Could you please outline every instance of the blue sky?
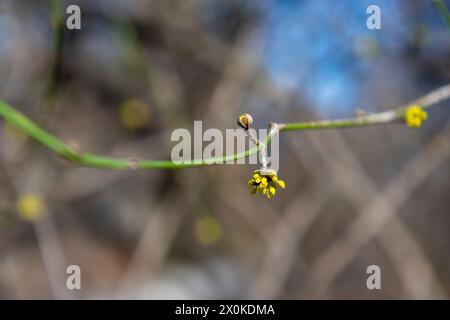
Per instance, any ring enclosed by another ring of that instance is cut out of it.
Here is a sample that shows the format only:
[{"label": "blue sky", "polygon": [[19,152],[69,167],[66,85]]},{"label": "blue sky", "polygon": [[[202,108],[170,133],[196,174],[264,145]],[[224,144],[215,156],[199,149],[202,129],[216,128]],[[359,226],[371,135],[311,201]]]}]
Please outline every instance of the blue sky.
[{"label": "blue sky", "polygon": [[[445,31],[436,9],[431,1],[415,1],[423,6],[419,12],[415,9],[409,9],[406,1],[391,0],[377,1],[352,0],[338,1],[325,0],[309,1],[283,0],[285,1],[265,1],[263,7],[266,11],[266,21],[264,26],[268,39],[265,51],[265,63],[276,85],[281,89],[301,89],[306,99],[326,113],[333,115],[343,115],[356,106],[365,77],[370,76],[371,70],[375,70],[380,60],[395,56],[409,44],[412,29],[420,25],[426,26],[428,40],[426,51],[443,44],[433,37],[434,31]],[[370,4],[377,4],[381,10],[381,30],[369,30],[366,26],[366,20],[369,15],[365,11]],[[391,70],[393,77],[404,72],[405,65],[400,60]],[[405,81],[412,81],[415,79],[405,79]]]}]

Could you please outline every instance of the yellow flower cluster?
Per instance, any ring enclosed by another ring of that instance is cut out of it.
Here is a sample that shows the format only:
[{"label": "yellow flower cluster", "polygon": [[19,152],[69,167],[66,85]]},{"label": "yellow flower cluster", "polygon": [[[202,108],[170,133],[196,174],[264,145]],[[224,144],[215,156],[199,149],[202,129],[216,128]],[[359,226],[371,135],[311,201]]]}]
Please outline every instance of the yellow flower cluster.
[{"label": "yellow flower cluster", "polygon": [[412,105],[407,108],[404,115],[404,119],[407,125],[412,128],[417,128],[421,126],[423,122],[427,119],[427,114],[426,112],[421,106],[417,105]]},{"label": "yellow flower cluster", "polygon": [[256,194],[257,192],[261,192],[262,194],[267,196],[270,200],[274,195],[275,197],[277,185],[284,189],[285,187],[285,182],[278,179],[277,172],[274,170],[257,170],[253,172],[252,177],[249,181],[248,186],[251,190],[252,194]]}]

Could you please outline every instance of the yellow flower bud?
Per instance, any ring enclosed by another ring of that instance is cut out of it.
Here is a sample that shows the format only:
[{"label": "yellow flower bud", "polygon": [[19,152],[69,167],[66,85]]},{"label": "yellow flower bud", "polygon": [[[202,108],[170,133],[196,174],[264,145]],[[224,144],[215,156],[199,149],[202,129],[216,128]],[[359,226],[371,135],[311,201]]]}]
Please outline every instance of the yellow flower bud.
[{"label": "yellow flower bud", "polygon": [[253,122],[253,118],[248,114],[241,114],[238,119],[237,121],[238,125],[242,127],[244,130],[248,130]]}]

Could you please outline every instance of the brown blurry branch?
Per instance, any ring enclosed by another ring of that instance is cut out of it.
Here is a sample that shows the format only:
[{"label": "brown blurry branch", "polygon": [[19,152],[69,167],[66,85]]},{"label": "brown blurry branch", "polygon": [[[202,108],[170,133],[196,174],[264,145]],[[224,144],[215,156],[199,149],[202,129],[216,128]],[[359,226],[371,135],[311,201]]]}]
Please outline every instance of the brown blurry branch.
[{"label": "brown blurry branch", "polygon": [[389,220],[393,218],[398,210],[410,197],[413,191],[438,167],[450,156],[450,145],[448,141],[448,136],[450,132],[450,127],[448,126],[434,138],[424,150],[403,169],[397,175],[388,186],[369,202],[349,228],[344,236],[337,241],[322,254],[313,265],[311,270],[314,270],[314,279],[318,280],[321,286],[321,290],[325,289],[345,267],[352,259],[356,251],[360,250],[370,240],[378,234]]}]

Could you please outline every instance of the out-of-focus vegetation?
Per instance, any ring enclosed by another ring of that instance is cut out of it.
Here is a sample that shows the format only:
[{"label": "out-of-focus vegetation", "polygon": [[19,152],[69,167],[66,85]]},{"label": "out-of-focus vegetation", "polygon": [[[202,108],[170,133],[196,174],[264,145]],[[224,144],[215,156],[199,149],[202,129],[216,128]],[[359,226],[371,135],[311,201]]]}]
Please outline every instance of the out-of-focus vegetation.
[{"label": "out-of-focus vegetation", "polygon": [[[49,152],[1,120],[0,127],[0,298],[448,298],[450,294],[450,198],[449,101],[435,107],[419,130],[402,125],[337,130],[285,133],[280,139],[280,174],[288,187],[271,200],[251,196],[247,189],[248,178],[256,166],[230,165],[173,171],[111,171],[77,167]],[[48,1],[2,0],[0,4],[0,97],[61,138],[74,149],[122,157],[161,159],[170,157],[170,133],[178,127],[192,128],[193,120],[203,120],[204,126],[223,129],[236,127],[236,116],[246,111],[254,117],[254,127],[267,127],[267,123],[348,117],[356,112],[369,113],[390,109],[421,96],[450,81],[450,36],[437,8],[429,1],[188,1],[115,0],[111,1],[61,1],[62,10],[70,4],[78,4],[82,11],[82,29],[56,34]],[[82,271],[82,290],[68,291],[65,286],[67,265],[78,264]],[[366,289],[366,267],[375,264],[382,268],[382,291]],[[382,30],[366,29],[367,5],[378,4],[382,11]]]}]

